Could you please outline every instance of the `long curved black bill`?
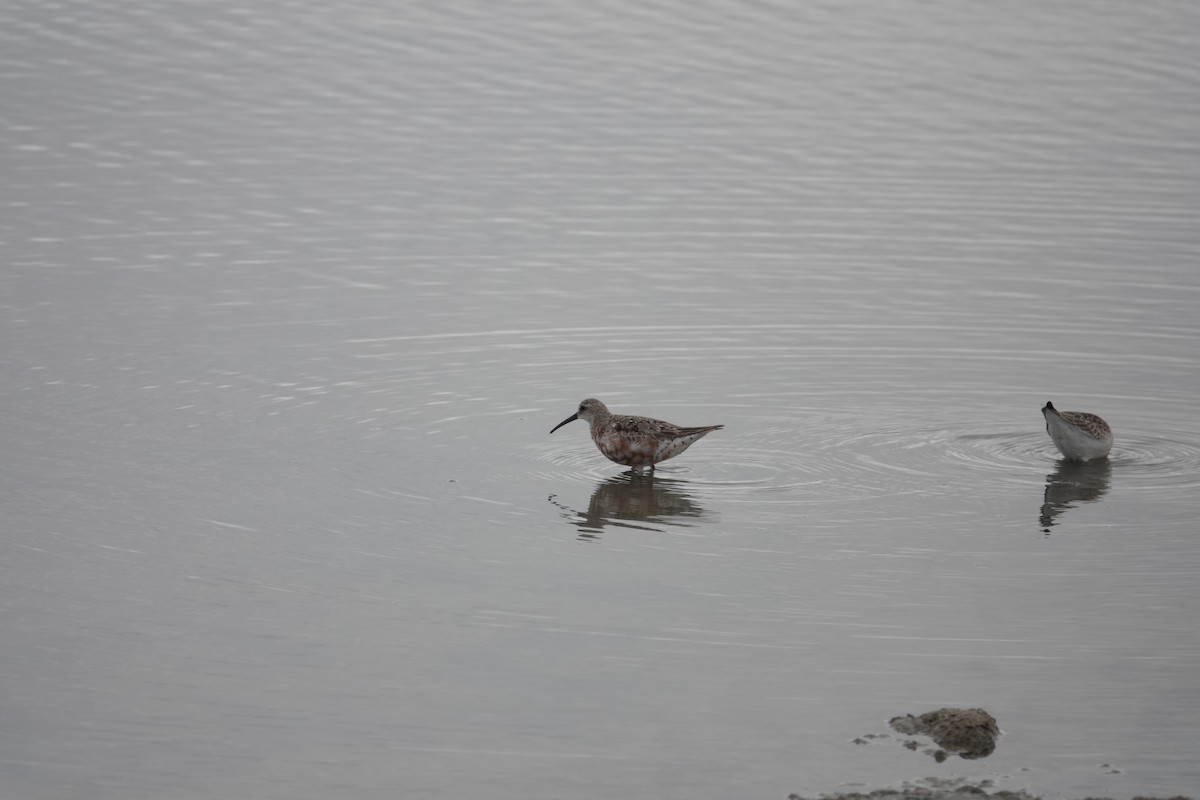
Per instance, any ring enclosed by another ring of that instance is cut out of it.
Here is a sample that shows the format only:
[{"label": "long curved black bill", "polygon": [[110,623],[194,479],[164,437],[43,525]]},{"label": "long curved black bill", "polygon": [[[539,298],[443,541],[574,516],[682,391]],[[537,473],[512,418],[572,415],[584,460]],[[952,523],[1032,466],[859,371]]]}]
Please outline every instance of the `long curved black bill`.
[{"label": "long curved black bill", "polygon": [[553,428],[550,432],[551,434],[563,426],[572,421],[578,420],[578,414],[576,413],[561,422]]}]

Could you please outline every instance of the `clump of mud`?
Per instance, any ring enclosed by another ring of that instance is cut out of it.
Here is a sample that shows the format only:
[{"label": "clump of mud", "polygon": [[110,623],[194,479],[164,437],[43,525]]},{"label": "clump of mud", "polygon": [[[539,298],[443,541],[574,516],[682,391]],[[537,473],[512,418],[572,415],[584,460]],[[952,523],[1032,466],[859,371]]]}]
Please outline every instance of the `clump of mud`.
[{"label": "clump of mud", "polygon": [[[976,759],[988,756],[994,752],[1000,731],[996,721],[988,712],[979,708],[966,709],[942,708],[919,716],[907,715],[891,719],[889,723],[894,730],[908,736],[928,736],[942,749],[931,754],[940,763],[951,753],[956,754],[965,759]],[[914,741],[909,748],[914,750],[918,746]]]}]

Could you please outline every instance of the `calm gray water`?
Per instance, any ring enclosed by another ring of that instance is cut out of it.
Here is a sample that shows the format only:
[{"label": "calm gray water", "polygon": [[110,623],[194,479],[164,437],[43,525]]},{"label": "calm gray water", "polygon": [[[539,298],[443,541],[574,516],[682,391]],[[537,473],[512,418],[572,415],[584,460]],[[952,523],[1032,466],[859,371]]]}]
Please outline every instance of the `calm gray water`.
[{"label": "calm gray water", "polygon": [[[1059,798],[1200,792],[1200,524],[1200,6],[1187,3],[609,3],[27,2],[0,9],[0,636],[0,794],[7,798],[774,798],[958,776]],[[640,481],[600,457],[581,422],[547,433],[589,395],[623,412],[726,427]],[[887,720],[944,706],[986,707],[1005,732],[990,758],[940,762],[904,747]],[[1038,411],[1045,402],[1104,415],[1117,434],[1110,461],[1081,468],[1058,461]]]}]

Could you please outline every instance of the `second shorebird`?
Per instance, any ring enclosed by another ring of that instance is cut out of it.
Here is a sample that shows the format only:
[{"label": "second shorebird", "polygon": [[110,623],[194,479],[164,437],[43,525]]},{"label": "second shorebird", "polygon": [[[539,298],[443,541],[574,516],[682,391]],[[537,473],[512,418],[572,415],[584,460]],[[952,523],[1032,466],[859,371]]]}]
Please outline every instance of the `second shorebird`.
[{"label": "second shorebird", "polygon": [[1042,410],[1045,419],[1047,432],[1064,457],[1069,460],[1087,461],[1107,457],[1113,445],[1113,436],[1109,425],[1099,416],[1088,412],[1058,411],[1049,400]]},{"label": "second shorebird", "polygon": [[613,462],[631,467],[636,474],[648,465],[653,472],[656,464],[680,454],[696,441],[711,432],[723,428],[723,425],[692,427],[681,427],[665,421],[645,417],[612,414],[603,402],[589,397],[580,403],[578,411],[554,427],[550,433],[572,421],[582,419],[590,424],[591,437],[602,454]]}]

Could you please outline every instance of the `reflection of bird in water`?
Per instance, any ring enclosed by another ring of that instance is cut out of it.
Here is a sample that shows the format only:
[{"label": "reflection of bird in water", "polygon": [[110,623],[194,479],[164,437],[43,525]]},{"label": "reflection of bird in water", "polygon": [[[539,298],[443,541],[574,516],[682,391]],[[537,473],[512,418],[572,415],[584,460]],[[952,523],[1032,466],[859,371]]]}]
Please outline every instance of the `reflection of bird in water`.
[{"label": "reflection of bird in water", "polygon": [[1059,411],[1048,401],[1042,410],[1046,425],[1046,430],[1056,446],[1066,459],[1086,461],[1106,457],[1113,446],[1113,435],[1108,423],[1098,416],[1087,412]]},{"label": "reflection of bird in water", "polygon": [[603,455],[613,462],[631,467],[634,473],[641,473],[643,467],[649,466],[652,472],[656,464],[680,454],[702,437],[724,426],[720,425],[693,427],[682,427],[663,421],[639,416],[613,415],[601,401],[589,398],[581,402],[577,412],[555,426],[550,433],[576,419],[582,419],[590,423],[591,437]]},{"label": "reflection of bird in water", "polygon": [[560,503],[552,495],[549,500],[570,513],[572,523],[580,529],[581,538],[598,539],[597,533],[607,525],[644,530],[659,530],[651,524],[679,525],[684,524],[671,518],[701,519],[706,513],[680,487],[687,484],[676,481],[657,478],[653,475],[624,474],[601,481],[592,494],[586,512],[573,511]]},{"label": "reflection of bird in water", "polygon": [[983,758],[993,753],[1000,733],[996,720],[985,710],[978,708],[965,709],[943,708],[918,716],[908,715],[893,718],[889,723],[896,731],[906,735],[922,735],[930,737],[943,750],[932,753],[935,760],[942,761],[947,757],[947,752],[956,754],[965,759]]},{"label": "reflection of bird in water", "polygon": [[1108,459],[1089,461],[1075,461],[1063,459],[1059,461],[1054,472],[1047,476],[1043,503],[1041,507],[1040,520],[1044,532],[1049,533],[1056,517],[1079,503],[1096,501],[1109,490],[1112,466]]}]

